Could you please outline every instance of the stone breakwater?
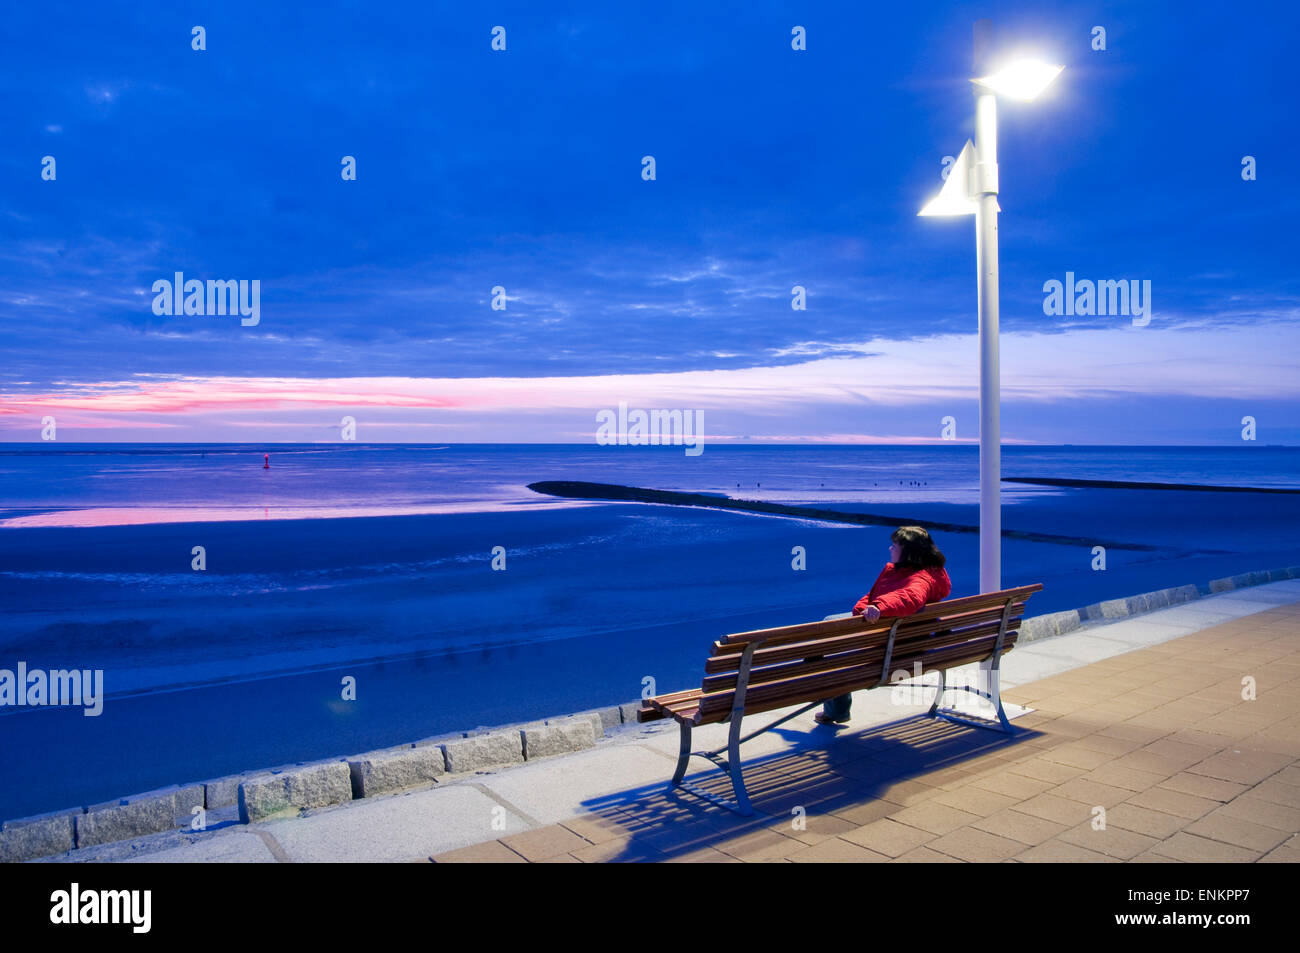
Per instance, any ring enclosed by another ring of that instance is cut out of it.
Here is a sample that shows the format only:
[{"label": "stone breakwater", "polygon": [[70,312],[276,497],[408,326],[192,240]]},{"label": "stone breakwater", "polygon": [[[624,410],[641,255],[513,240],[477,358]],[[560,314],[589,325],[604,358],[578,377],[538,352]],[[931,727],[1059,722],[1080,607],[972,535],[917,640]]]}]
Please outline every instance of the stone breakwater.
[{"label": "stone breakwater", "polygon": [[[734,498],[704,493],[675,491],[579,481],[542,481],[528,484],[529,489],[541,494],[564,498],[621,502],[638,502],[728,510],[793,517],[803,519],[857,525],[892,526],[911,524],[921,525],[930,530],[959,533],[979,533],[977,525],[907,518],[893,515],[847,512],[821,508]],[[1099,545],[1112,549],[1134,551],[1157,551],[1157,546],[1098,538],[1070,536],[1004,529],[1002,536],[1029,541],[1089,547]]]},{"label": "stone breakwater", "polygon": [[[66,809],[0,823],[0,862],[15,862],[62,854],[84,848],[181,829],[191,829],[209,813],[237,810],[238,822],[248,824],[270,818],[420,788],[473,774],[590,748],[612,728],[635,722],[639,699],[621,705],[514,726],[485,729],[424,740],[353,756],[298,764],[165,788],[84,807]],[[1101,602],[1083,608],[1027,618],[1021,622],[1019,641],[1026,643],[1069,633],[1099,623],[1130,617],[1229,591],[1300,577],[1300,565],[1248,573]]]}]

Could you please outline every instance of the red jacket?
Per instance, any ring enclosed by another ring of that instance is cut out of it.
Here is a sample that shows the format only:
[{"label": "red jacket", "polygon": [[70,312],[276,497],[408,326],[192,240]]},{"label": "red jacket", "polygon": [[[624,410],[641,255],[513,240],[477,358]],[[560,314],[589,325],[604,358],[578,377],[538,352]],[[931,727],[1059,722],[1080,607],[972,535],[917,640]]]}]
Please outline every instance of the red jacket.
[{"label": "red jacket", "polygon": [[945,599],[951,593],[951,583],[945,569],[939,568],[914,569],[898,568],[892,563],[887,563],[868,593],[854,606],[853,615],[861,615],[869,603],[874,603],[880,610],[882,617],[896,617],[914,614],[927,604]]}]

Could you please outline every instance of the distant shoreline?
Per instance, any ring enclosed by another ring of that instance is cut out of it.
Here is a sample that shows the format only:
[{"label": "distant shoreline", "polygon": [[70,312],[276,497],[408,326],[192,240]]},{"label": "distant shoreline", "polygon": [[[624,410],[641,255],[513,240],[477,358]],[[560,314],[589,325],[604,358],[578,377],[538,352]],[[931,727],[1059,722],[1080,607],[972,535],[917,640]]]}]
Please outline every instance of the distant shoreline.
[{"label": "distant shoreline", "polygon": [[1240,487],[1233,486],[1124,481],[1095,480],[1037,477],[1003,477],[1002,482],[1081,488],[1149,489],[1154,490],[1174,490],[1208,492],[1267,493],[1292,494],[1300,494],[1300,489],[1292,488]]},{"label": "distant shoreline", "polygon": [[[541,481],[528,484],[529,489],[541,494],[573,499],[601,500],[615,502],[639,502],[729,510],[857,525],[895,526],[914,524],[945,532],[979,533],[979,526],[867,513],[849,513],[821,508],[803,507],[771,502],[738,499],[710,494],[674,491],[581,481]],[[1003,537],[1076,546],[1104,546],[1108,548],[1136,551],[1158,551],[1159,547],[1126,542],[1003,529]]]}]

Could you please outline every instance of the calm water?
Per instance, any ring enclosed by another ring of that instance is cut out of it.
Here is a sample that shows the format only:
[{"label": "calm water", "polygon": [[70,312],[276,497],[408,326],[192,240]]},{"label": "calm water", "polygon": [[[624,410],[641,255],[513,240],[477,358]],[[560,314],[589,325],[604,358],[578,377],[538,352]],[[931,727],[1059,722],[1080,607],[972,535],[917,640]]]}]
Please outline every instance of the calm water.
[{"label": "calm water", "polygon": [[[665,691],[696,685],[708,643],[724,632],[807,621],[847,609],[867,590],[887,558],[888,530],[693,508],[553,501],[525,488],[537,480],[584,480],[703,492],[887,514],[899,522],[938,520],[974,526],[978,519],[978,452],[976,447],[708,447],[696,458],[675,449],[566,446],[8,446],[0,450],[0,667],[102,668],[108,697],[102,717],[86,718],[75,710],[0,708],[0,746],[21,756],[0,761],[0,818],[292,761],[356,752],[447,732],[627,701],[638,696],[647,674]],[[1004,527],[1058,535],[1057,542],[1003,541],[1003,586],[1042,581],[1030,615],[1250,570],[1300,563],[1300,496],[1004,486]],[[1278,487],[1300,487],[1300,449],[1248,448],[1004,448],[1004,475]],[[978,591],[978,536],[972,533],[938,533],[957,597]],[[1099,538],[1151,547],[1108,550],[1105,571],[1092,570],[1092,541]],[[340,704],[342,674],[357,678],[358,702]],[[41,773],[27,771],[23,754],[53,751]],[[790,565],[796,545],[807,551],[806,571]],[[508,555],[505,572],[491,568],[497,545]],[[204,546],[206,569],[193,569],[193,547]]]},{"label": "calm water", "polygon": [[[0,448],[0,526],[102,525],[193,520],[275,519],[498,510],[546,504],[525,485],[544,479],[574,479],[707,492],[786,502],[978,502],[978,448],[966,445],[911,447],[709,447],[698,457],[687,457],[680,448],[484,445],[92,445],[11,444]],[[1194,448],[1032,447],[1003,447],[1003,475],[1300,488],[1300,449],[1259,446]],[[1059,490],[1008,484],[1002,488],[1007,506]],[[266,451],[273,465],[262,469]]]}]

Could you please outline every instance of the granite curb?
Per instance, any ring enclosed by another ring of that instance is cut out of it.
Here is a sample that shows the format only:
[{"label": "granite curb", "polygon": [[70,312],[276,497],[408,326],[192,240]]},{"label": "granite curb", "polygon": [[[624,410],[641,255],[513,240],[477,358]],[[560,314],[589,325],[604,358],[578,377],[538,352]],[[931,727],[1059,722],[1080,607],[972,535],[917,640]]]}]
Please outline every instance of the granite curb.
[{"label": "granite curb", "polygon": [[205,812],[237,808],[240,824],[293,815],[306,811],[430,786],[445,778],[511,766],[593,747],[607,730],[634,721],[639,701],[516,725],[478,728],[346,757],[309,761],[166,788],[82,807],[71,808],[0,822],[0,862],[21,862],[161,833],[206,829]]},{"label": "granite curb", "polygon": [[1291,579],[1300,579],[1300,565],[1276,569],[1256,571],[1213,580],[1203,584],[1189,584],[1096,603],[1080,608],[1026,618],[1020,624],[1018,642],[1027,643],[1080,630],[1093,623],[1110,622],[1140,615],[1192,601],[1207,596],[1216,595],[1243,588]]}]

